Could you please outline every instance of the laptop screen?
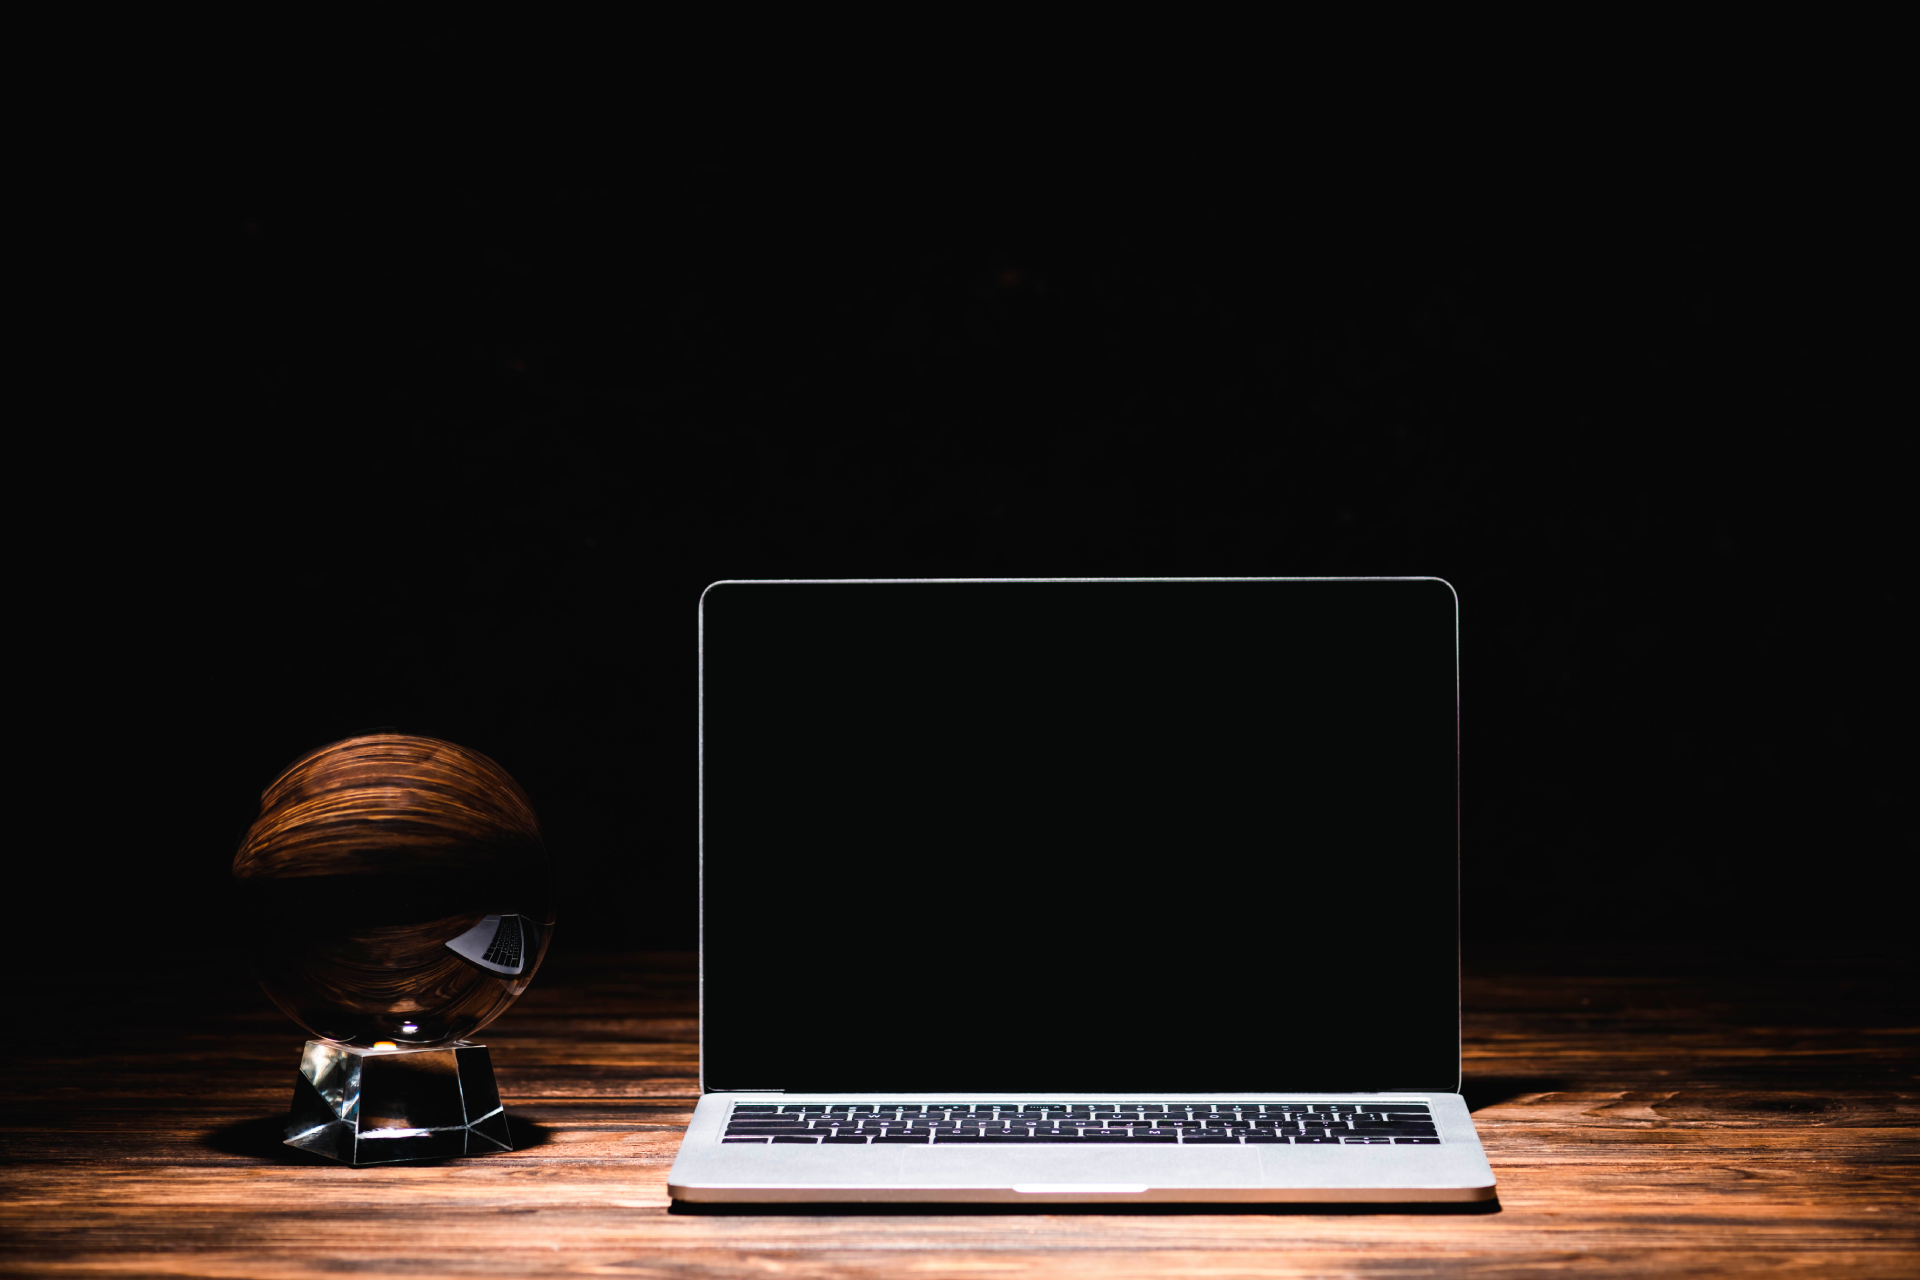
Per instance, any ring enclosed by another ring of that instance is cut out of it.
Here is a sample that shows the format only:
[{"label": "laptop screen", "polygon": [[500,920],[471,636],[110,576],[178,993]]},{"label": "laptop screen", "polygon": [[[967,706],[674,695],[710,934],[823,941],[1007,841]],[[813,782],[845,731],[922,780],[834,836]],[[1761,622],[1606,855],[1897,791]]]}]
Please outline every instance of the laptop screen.
[{"label": "laptop screen", "polygon": [[701,603],[703,1084],[712,1090],[1105,1092],[1450,1090],[1458,1086],[1456,605],[1451,587],[1435,579],[716,583]]}]

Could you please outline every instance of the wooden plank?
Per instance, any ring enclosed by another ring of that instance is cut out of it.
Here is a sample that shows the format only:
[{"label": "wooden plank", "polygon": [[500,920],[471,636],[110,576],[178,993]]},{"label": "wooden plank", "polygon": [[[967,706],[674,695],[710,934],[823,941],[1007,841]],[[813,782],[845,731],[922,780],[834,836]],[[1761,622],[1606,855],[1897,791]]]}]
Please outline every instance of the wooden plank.
[{"label": "wooden plank", "polygon": [[[698,1086],[692,976],[688,958],[596,956],[558,963],[488,1035],[522,1149],[436,1165],[347,1170],[280,1147],[276,1134],[301,1037],[230,975],[175,984],[106,1027],[78,1028],[18,1055],[8,1076],[0,1185],[0,1271],[54,1275],[319,1276],[355,1269],[414,1275],[865,1276],[1411,1276],[1461,1273],[1913,1275],[1920,1272],[1920,1042],[1907,981],[1877,961],[1764,980],[1737,972],[1594,972],[1591,956],[1552,972],[1551,956],[1489,961],[1468,985],[1468,1092],[1501,1189],[1494,1212],[1163,1209],[690,1211],[669,1206],[664,1181]],[[88,998],[84,977],[62,999]]]}]

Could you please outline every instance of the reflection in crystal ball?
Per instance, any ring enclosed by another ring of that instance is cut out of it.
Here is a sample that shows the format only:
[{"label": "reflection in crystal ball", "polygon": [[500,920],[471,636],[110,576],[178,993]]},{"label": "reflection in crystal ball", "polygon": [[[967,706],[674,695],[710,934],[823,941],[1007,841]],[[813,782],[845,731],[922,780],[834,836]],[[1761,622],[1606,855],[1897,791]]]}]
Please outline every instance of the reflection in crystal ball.
[{"label": "reflection in crystal ball", "polygon": [[234,857],[233,872],[260,982],[274,1003],[314,1036],[345,1044],[438,1044],[471,1036],[507,1008],[529,983],[547,949],[554,918],[549,866],[535,816],[525,793],[498,765],[483,755],[437,739],[372,733],[323,747],[294,762],[263,794],[260,812]]}]

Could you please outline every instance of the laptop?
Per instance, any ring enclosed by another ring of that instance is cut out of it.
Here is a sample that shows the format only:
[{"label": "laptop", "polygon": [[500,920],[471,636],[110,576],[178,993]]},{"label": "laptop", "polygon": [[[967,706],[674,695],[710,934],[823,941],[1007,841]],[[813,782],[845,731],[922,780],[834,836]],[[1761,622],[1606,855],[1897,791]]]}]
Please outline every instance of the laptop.
[{"label": "laptop", "polygon": [[1495,1182],[1459,1090],[1457,605],[1452,587],[1437,578],[722,581],[706,589],[700,608],[701,1096],[668,1179],[671,1196],[685,1202],[1442,1202],[1492,1199]]}]

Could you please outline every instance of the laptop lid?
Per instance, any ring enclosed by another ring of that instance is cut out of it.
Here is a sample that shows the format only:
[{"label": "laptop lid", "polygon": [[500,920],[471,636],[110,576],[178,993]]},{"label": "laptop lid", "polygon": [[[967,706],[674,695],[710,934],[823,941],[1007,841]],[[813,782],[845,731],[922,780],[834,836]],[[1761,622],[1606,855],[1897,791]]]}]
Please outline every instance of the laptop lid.
[{"label": "laptop lid", "polygon": [[1137,1092],[1454,1090],[1459,1086],[1457,624],[1454,591],[1438,578],[720,582],[701,601],[701,829],[702,1075],[706,1090]]}]

